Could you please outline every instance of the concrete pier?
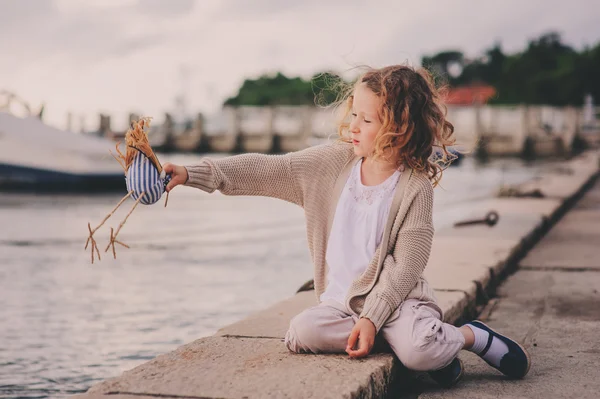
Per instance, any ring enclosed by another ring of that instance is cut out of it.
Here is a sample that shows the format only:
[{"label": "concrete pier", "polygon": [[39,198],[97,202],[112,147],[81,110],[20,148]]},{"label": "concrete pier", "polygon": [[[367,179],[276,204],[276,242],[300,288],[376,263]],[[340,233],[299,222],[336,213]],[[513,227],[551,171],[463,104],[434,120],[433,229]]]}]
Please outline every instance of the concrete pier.
[{"label": "concrete pier", "polygon": [[225,107],[222,111],[206,117],[203,126],[203,138],[205,139],[206,147],[206,151],[210,151],[220,153],[231,153],[236,149],[238,123],[235,111],[232,107]]},{"label": "concrete pier", "polygon": [[272,128],[272,132],[274,137],[273,152],[284,153],[301,150],[309,146],[310,128],[310,122],[312,110],[311,107],[280,106],[274,108]]},{"label": "concrete pier", "polygon": [[572,107],[560,107],[529,105],[508,106],[498,105],[486,105],[484,106],[453,106],[448,108],[448,120],[454,125],[456,136],[461,145],[473,151],[477,151],[490,156],[514,156],[537,157],[564,156],[571,153],[576,139],[582,135],[583,125],[582,110]]},{"label": "concrete pier", "polygon": [[[381,350],[364,359],[354,361],[344,354],[314,355],[301,355],[289,353],[282,342],[289,320],[300,311],[316,303],[313,290],[297,294],[267,309],[219,330],[215,335],[199,339],[141,365],[119,376],[94,386],[79,398],[179,397],[200,398],[309,398],[355,398],[396,397],[414,388],[413,375],[405,370],[391,353]],[[522,260],[533,246],[550,229],[599,177],[600,153],[589,152],[564,164],[561,169],[549,169],[535,182],[512,188],[514,192],[528,191],[534,186],[543,195],[539,198],[524,197],[501,197],[476,203],[472,208],[470,217],[482,218],[489,210],[496,210],[501,217],[495,226],[477,225],[444,228],[436,232],[430,260],[425,273],[435,291],[447,322],[459,324],[476,316],[490,304],[489,297],[503,280],[520,262],[525,266],[539,263],[534,253]],[[458,397],[483,397],[480,390]],[[513,397],[525,395],[516,391]]]},{"label": "concrete pier", "polygon": [[519,381],[508,381],[498,372],[488,366],[472,353],[464,352],[459,355],[465,365],[466,373],[462,382],[452,390],[442,390],[424,381],[417,381],[413,389],[413,397],[432,399],[471,398],[597,398],[600,391],[600,381],[597,377],[600,366],[598,330],[600,326],[600,179],[593,187],[519,263],[519,270],[499,287],[497,297],[490,301],[481,318],[486,324],[519,340],[526,348],[532,358],[532,367],[527,377]]},{"label": "concrete pier", "polygon": [[173,136],[173,147],[179,151],[184,152],[198,152],[200,149],[202,139],[203,125],[202,115],[198,115],[194,120],[180,126],[178,126],[177,134]]},{"label": "concrete pier", "polygon": [[266,153],[270,152],[273,146],[273,122],[274,112],[271,107],[257,107],[244,106],[236,108],[238,124],[238,129],[237,134],[238,144],[236,152],[253,152]]}]

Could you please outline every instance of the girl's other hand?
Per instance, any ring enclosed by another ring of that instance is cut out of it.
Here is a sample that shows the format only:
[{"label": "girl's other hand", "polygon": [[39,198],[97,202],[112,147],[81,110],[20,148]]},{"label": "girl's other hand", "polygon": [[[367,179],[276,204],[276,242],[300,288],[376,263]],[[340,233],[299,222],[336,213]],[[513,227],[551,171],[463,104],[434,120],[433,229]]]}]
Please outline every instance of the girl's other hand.
[{"label": "girl's other hand", "polygon": [[[346,351],[351,358],[357,358],[366,357],[371,351],[373,347],[375,339],[376,331],[375,325],[367,318],[361,318],[354,326],[348,339],[348,343]],[[357,343],[358,340],[358,349],[354,349]]]},{"label": "girl's other hand", "polygon": [[171,179],[166,188],[166,191],[169,192],[176,186],[181,184],[185,184],[189,178],[187,170],[184,166],[176,165],[169,163],[165,163],[163,166],[165,173],[171,175]]}]

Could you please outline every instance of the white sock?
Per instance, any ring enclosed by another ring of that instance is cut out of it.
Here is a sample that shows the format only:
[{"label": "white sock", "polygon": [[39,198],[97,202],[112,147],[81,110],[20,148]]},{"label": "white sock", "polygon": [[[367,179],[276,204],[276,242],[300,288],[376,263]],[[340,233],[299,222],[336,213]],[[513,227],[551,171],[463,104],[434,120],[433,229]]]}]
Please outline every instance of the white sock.
[{"label": "white sock", "polygon": [[470,324],[466,324],[473,332],[475,338],[473,346],[468,350],[479,355],[485,360],[491,363],[497,367],[499,367],[502,358],[509,350],[507,345],[499,339],[495,337],[492,339],[492,343],[486,354],[482,356],[479,354],[484,350],[487,345],[489,337],[489,333],[486,331]]}]

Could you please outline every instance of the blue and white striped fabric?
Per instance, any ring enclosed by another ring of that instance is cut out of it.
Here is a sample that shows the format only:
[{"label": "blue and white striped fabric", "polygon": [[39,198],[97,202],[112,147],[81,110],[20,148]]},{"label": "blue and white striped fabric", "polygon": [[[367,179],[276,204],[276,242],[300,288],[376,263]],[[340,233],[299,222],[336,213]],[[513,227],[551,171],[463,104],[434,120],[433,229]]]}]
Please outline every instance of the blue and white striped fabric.
[{"label": "blue and white striped fabric", "polygon": [[156,203],[161,197],[171,176],[168,176],[163,180],[152,162],[142,153],[138,152],[128,169],[126,176],[126,183],[128,192],[133,191],[132,197],[135,201],[140,197],[142,193],[145,193],[144,197],[139,202],[147,205]]}]

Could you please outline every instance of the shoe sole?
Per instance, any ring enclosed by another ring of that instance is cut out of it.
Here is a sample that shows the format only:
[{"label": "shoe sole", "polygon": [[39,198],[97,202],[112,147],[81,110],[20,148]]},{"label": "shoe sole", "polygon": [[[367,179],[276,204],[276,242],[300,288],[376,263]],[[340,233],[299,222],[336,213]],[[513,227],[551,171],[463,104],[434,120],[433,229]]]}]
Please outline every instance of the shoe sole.
[{"label": "shoe sole", "polygon": [[464,365],[461,359],[460,358],[458,359],[460,366],[460,370],[461,370],[458,376],[448,388],[451,388],[455,386],[462,380],[464,372]]},{"label": "shoe sole", "polygon": [[445,389],[449,389],[454,387],[455,386],[462,380],[464,373],[464,365],[461,359],[457,357],[456,359],[457,359],[460,365],[460,372],[453,381],[449,384],[442,384],[437,381],[436,382],[439,386]]},{"label": "shoe sole", "polygon": [[499,336],[501,336],[505,339],[512,342],[513,343],[519,347],[524,353],[526,357],[527,361],[527,368],[523,376],[516,378],[523,378],[528,374],[531,364],[531,359],[529,354],[527,350],[519,343],[509,338],[504,335],[499,333],[495,330],[483,322],[479,320],[475,320],[473,321],[479,323],[482,325]]}]

